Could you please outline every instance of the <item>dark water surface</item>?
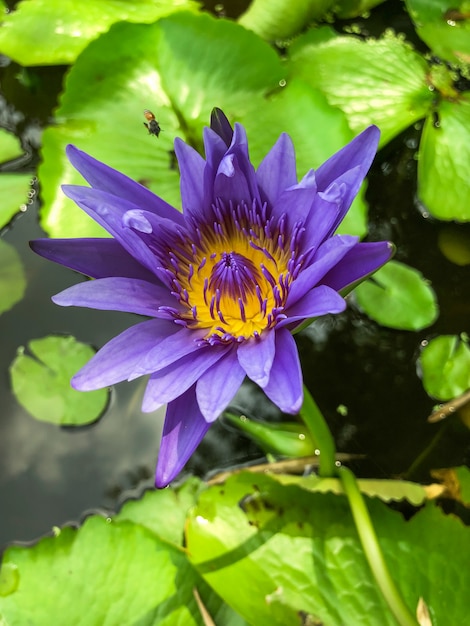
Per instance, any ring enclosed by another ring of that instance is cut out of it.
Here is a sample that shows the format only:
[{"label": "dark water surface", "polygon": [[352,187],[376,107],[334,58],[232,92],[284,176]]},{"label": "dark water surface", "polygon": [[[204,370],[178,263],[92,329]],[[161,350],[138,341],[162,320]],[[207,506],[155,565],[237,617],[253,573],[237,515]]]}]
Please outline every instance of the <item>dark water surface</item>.
[{"label": "dark water surface", "polygon": [[[415,127],[397,138],[378,155],[369,177],[370,240],[390,239],[397,245],[397,259],[418,268],[431,282],[438,296],[441,314],[434,326],[418,333],[394,331],[380,327],[355,308],[353,303],[343,315],[323,318],[297,337],[306,383],[328,419],[340,451],[364,454],[366,458],[353,466],[358,475],[382,477],[405,475],[418,456],[431,445],[430,452],[408,477],[426,481],[430,467],[455,466],[469,461],[469,432],[455,416],[443,423],[431,425],[426,422],[434,403],[425,393],[415,367],[421,342],[439,334],[457,334],[470,328],[470,270],[452,264],[444,258],[437,246],[439,232],[447,226],[423,215],[416,202],[416,162],[413,158],[421,130]],[[8,369],[20,345],[52,333],[71,334],[98,347],[137,320],[136,316],[54,306],[49,296],[78,281],[76,274],[37,257],[29,249],[28,240],[43,235],[37,223],[38,202],[34,202],[3,234],[5,240],[15,245],[23,260],[28,280],[27,294],[12,310],[0,316],[0,549],[11,540],[29,541],[70,520],[78,520],[86,510],[98,508],[113,510],[131,491],[152,485],[163,414],[144,414],[139,410],[145,382],[123,383],[113,390],[108,411],[93,427],[61,428],[35,421],[18,404],[10,391]],[[0,69],[3,89],[10,104],[0,101],[0,125],[18,132],[29,154],[13,168],[34,173],[40,127],[46,124],[60,85],[62,68],[38,68],[35,72],[41,76],[42,88],[34,102],[12,78],[19,69],[11,63]],[[202,476],[208,471],[263,457],[257,447],[219,422],[211,429],[187,469]],[[254,385],[246,383],[236,401],[249,414],[280,419],[279,413]],[[337,410],[340,404],[348,408],[346,417]],[[469,225],[458,227],[469,233]]]}]

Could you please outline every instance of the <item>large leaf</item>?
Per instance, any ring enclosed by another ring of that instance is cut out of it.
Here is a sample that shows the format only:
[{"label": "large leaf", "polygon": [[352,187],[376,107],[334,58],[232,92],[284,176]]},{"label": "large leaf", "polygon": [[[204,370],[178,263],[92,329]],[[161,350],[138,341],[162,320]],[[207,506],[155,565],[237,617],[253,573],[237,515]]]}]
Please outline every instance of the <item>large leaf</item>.
[{"label": "large leaf", "polygon": [[420,148],[420,157],[418,163],[418,195],[428,211],[435,217],[444,220],[470,221],[470,95],[462,94],[456,101],[442,100],[437,109],[438,125],[430,117],[425,121]]},{"label": "large leaf", "polygon": [[360,307],[373,319],[383,326],[406,330],[419,330],[432,324],[438,318],[438,308],[435,294],[429,284],[417,270],[396,261],[390,261],[376,272],[372,278],[360,284],[355,290],[355,296]]},{"label": "large leaf", "polygon": [[[192,511],[187,530],[187,545],[192,562],[213,588],[252,624],[258,626],[298,626],[301,613],[329,626],[364,625],[396,626],[396,622],[385,605],[364,557],[346,498],[329,494],[307,493],[294,486],[281,486],[268,476],[252,476],[243,474],[233,478],[222,487],[213,487],[201,495],[198,506]],[[447,517],[433,505],[428,505],[407,523],[400,514],[389,509],[379,501],[370,498],[368,505],[387,564],[411,612],[415,612],[419,599],[423,598],[430,610],[434,626],[465,623],[468,615],[467,587],[470,582],[467,557],[470,546],[470,531],[456,518]]]},{"label": "large leaf", "polygon": [[470,21],[469,4],[467,0],[405,0],[407,8],[415,24],[417,33],[421,38],[432,50],[433,54],[453,63],[470,63]]},{"label": "large leaf", "polygon": [[239,23],[266,39],[271,41],[288,38],[300,32],[313,21],[323,18],[329,10],[336,2],[336,0],[297,0],[293,2],[289,0],[253,0],[249,5],[247,11],[240,16]]},{"label": "large leaf", "polygon": [[81,0],[80,4],[73,0],[22,0],[14,10],[4,17],[0,35],[0,46],[2,52],[21,64],[25,66],[72,63],[89,42],[108,30],[113,23],[120,21],[143,23],[151,23],[162,17],[183,9],[197,8],[197,3],[192,0],[139,0],[132,2],[121,0]]},{"label": "large leaf", "polygon": [[373,122],[381,129],[381,141],[383,145],[414,122],[426,116],[432,105],[433,98],[426,81],[427,65],[423,58],[401,39],[394,36],[387,36],[381,39],[363,41],[351,36],[336,36],[329,28],[312,31],[301,37],[292,47],[288,66],[292,76],[300,77],[323,92],[330,103],[338,107],[346,113],[350,126],[357,133]]},{"label": "large leaf", "polygon": [[85,624],[89,626],[119,626],[134,624],[141,626],[170,626],[174,625],[203,626],[203,621],[196,604],[192,589],[197,589],[209,611],[219,624],[230,626],[243,626],[244,622],[225,606],[217,596],[210,591],[189,563],[183,551],[163,542],[147,529],[131,522],[115,522],[96,515],[87,519],[81,529],[63,528],[56,536],[44,538],[34,547],[9,547],[4,556],[1,572],[6,571],[10,580],[14,571],[17,576],[17,585],[10,583],[8,595],[0,596],[0,623],[15,625],[51,626],[51,624]]},{"label": "large leaf", "polygon": [[[266,43],[236,24],[208,16],[180,13],[152,25],[117,24],[85,50],[69,74],[61,104],[57,112],[58,123],[44,132],[43,162],[39,171],[43,192],[44,205],[42,225],[53,236],[81,236],[102,234],[102,230],[61,194],[60,183],[80,183],[82,179],[65,160],[64,146],[71,141],[101,160],[142,182],[169,202],[179,207],[179,179],[172,152],[174,136],[179,136],[199,148],[202,143],[202,127],[208,124],[211,110],[216,105],[224,108],[229,116],[244,114],[253,98],[274,89],[283,75],[281,63],[276,54]],[[162,128],[159,139],[149,135],[143,125],[143,109],[153,109]]]},{"label": "large leaf", "polygon": [[70,379],[94,354],[94,350],[89,346],[81,343],[69,336],[49,336],[44,338],[32,340],[27,344],[33,356],[27,355],[22,347],[10,368],[12,388],[19,403],[34,417],[38,420],[61,425],[78,426],[93,422],[101,415],[107,404],[108,394],[105,389],[84,393],[74,390],[70,384]]},{"label": "large leaf", "polygon": [[470,388],[470,349],[468,340],[465,336],[441,335],[428,342],[421,352],[419,362],[424,388],[429,395],[440,400],[449,400],[458,396]]},{"label": "large leaf", "polygon": [[23,298],[26,288],[27,282],[20,256],[14,247],[10,244],[0,239],[0,314],[10,309]]}]

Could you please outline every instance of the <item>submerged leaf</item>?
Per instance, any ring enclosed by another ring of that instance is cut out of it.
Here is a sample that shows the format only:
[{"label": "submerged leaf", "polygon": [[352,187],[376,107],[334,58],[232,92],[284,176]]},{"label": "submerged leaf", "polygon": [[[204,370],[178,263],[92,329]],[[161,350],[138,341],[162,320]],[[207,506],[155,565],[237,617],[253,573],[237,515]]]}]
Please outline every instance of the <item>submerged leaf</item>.
[{"label": "submerged leaf", "polygon": [[34,417],[39,420],[60,425],[79,426],[93,422],[103,413],[108,400],[108,393],[105,389],[82,394],[71,387],[70,382],[72,375],[92,357],[95,351],[89,346],[81,343],[71,336],[49,336],[44,338],[31,340],[28,346],[33,356],[29,356],[21,349],[10,367],[10,374],[13,391],[19,403]]}]

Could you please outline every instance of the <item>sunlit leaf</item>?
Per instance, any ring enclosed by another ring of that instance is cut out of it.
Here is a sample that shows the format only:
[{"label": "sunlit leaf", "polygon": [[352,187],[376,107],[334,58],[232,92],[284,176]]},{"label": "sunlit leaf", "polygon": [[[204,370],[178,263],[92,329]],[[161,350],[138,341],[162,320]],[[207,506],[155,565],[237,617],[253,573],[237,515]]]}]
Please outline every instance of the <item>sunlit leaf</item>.
[{"label": "sunlit leaf", "polygon": [[292,76],[299,77],[323,92],[330,103],[344,111],[353,130],[358,132],[373,123],[381,129],[381,143],[385,143],[416,121],[426,116],[431,109],[433,98],[426,81],[427,65],[424,59],[399,37],[389,35],[379,40],[363,41],[351,36],[337,36],[328,27],[317,31],[311,31],[300,37],[290,50],[289,70]]},{"label": "sunlit leaf", "polygon": [[[253,34],[236,24],[204,15],[181,13],[151,25],[117,24],[85,50],[69,74],[62,100],[57,113],[57,124],[45,131],[43,138],[43,161],[39,171],[44,203],[42,225],[52,236],[93,236],[102,234],[103,230],[65,197],[60,189],[60,183],[83,183],[81,178],[66,161],[64,151],[66,143],[73,143],[99,159],[140,181],[171,204],[180,207],[179,180],[173,152],[173,139],[178,135],[202,151],[202,128],[208,124],[212,108],[216,105],[224,109],[229,117],[242,116],[250,106],[251,99],[277,87],[283,75],[281,62],[273,49]],[[144,127],[143,109],[153,110],[163,130],[159,138],[149,135]]]},{"label": "sunlit leaf", "polygon": [[424,389],[429,395],[443,401],[452,399],[465,392],[470,386],[470,349],[467,339],[453,335],[441,335],[430,341],[422,350],[419,361]]},{"label": "sunlit leaf", "polygon": [[433,54],[452,63],[462,62],[470,64],[470,11],[468,2],[459,0],[410,0],[405,0],[406,7],[415,24],[417,33],[433,52]]},{"label": "sunlit leaf", "polygon": [[465,505],[470,506],[470,470],[467,466],[462,466],[455,469],[455,472],[459,483],[460,491],[460,496],[462,501]]},{"label": "sunlit leaf", "polygon": [[27,282],[20,256],[14,247],[5,241],[0,239],[0,314],[10,309],[23,298],[26,288]]},{"label": "sunlit leaf", "polygon": [[[268,476],[250,476],[242,473],[222,486],[213,487],[201,494],[198,506],[192,511],[187,529],[187,546],[191,561],[208,582],[228,603],[253,624],[275,626],[299,626],[299,612],[329,626],[343,626],[347,624],[377,624],[391,626],[396,624],[373,580],[359,541],[346,498],[330,494],[308,493],[295,486],[282,486]],[[470,548],[470,531],[458,519],[444,515],[438,508],[429,504],[409,521],[376,499],[368,499],[367,504],[388,566],[411,613],[415,611],[421,596],[432,613],[434,626],[464,623],[469,612],[465,591],[470,580],[466,557]]]},{"label": "sunlit leaf", "polygon": [[362,16],[376,6],[384,2],[386,0],[340,0],[335,6],[335,14],[342,19]]},{"label": "sunlit leaf", "polygon": [[420,145],[420,157],[418,163],[418,195],[428,211],[435,217],[445,220],[470,221],[470,96],[464,94],[454,102],[443,99],[438,106],[438,124],[436,125],[431,117],[426,120]]},{"label": "sunlit leaf", "polygon": [[31,180],[31,176],[27,174],[13,173],[0,173],[0,229],[7,225],[17,213],[25,209],[28,198],[28,192]]},{"label": "sunlit leaf", "polygon": [[435,293],[419,271],[396,261],[391,261],[376,272],[372,278],[360,284],[354,291],[357,302],[362,309],[373,319],[383,326],[405,330],[418,330],[431,325],[438,318],[438,308]]},{"label": "sunlit leaf", "polygon": [[196,497],[201,487],[201,481],[194,476],[176,489],[154,490],[147,491],[140,500],[128,500],[114,519],[118,521],[128,520],[142,525],[150,530],[160,538],[179,546],[183,546],[183,533],[188,509],[196,503]]},{"label": "sunlit leaf", "polygon": [[261,37],[271,41],[288,38],[300,32],[313,21],[321,19],[335,3],[336,0],[297,0],[293,2],[289,0],[253,0],[249,5],[247,11],[240,16],[238,21],[245,27],[255,32]]},{"label": "sunlit leaf", "polygon": [[88,518],[80,529],[65,527],[56,536],[44,538],[33,547],[9,547],[5,553],[2,568],[16,567],[19,579],[18,589],[4,597],[0,597],[0,614],[5,624],[33,624],[37,626],[50,626],[55,623],[70,624],[85,624],[90,626],[138,624],[142,626],[184,625],[191,626],[204,626],[193,593],[193,587],[197,589],[205,605],[218,624],[230,626],[242,626],[246,623],[236,616],[204,583],[189,563],[184,552],[160,540],[150,530],[131,522],[114,522],[98,516]]},{"label": "sunlit leaf", "polygon": [[105,389],[83,393],[71,388],[70,379],[94,354],[93,349],[69,336],[50,336],[29,341],[28,348],[33,356],[29,356],[22,347],[10,368],[12,388],[19,403],[34,417],[38,420],[61,425],[78,426],[93,422],[100,416],[107,404],[108,393]]},{"label": "sunlit leaf", "polygon": [[20,142],[16,136],[2,128],[0,128],[0,163],[2,163],[16,158],[22,155],[23,153]]},{"label": "sunlit leaf", "polygon": [[3,18],[3,23],[0,32],[0,47],[3,53],[24,66],[72,63],[89,42],[108,30],[113,23],[120,21],[143,23],[151,23],[176,11],[187,9],[196,9],[198,5],[192,0],[139,0],[135,2],[127,2],[123,0],[81,0],[80,4],[73,0],[23,0],[13,11]]}]

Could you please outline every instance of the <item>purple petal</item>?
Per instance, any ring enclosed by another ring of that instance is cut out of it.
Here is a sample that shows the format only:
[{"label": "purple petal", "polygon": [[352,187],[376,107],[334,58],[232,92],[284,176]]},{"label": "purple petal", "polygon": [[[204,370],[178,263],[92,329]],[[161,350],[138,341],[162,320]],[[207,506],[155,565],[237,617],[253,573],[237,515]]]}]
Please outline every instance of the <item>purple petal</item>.
[{"label": "purple petal", "polygon": [[89,391],[109,386],[129,378],[139,361],[161,340],[178,331],[178,327],[172,322],[166,320],[154,319],[136,325],[126,330],[103,346],[97,353],[72,379],[72,386],[79,391]]},{"label": "purple petal", "polygon": [[369,243],[359,243],[345,254],[342,260],[325,275],[321,282],[326,285],[337,291],[342,290],[372,273],[384,264],[393,256],[394,250],[394,246],[388,242],[371,242]]},{"label": "purple petal", "polygon": [[351,236],[341,236],[337,235],[327,240],[322,244],[313,258],[311,265],[299,273],[298,277],[292,282],[286,302],[286,307],[289,311],[293,305],[301,298],[318,284],[321,280],[347,253],[352,248],[357,244],[358,238]]},{"label": "purple petal", "polygon": [[239,363],[251,380],[262,386],[268,382],[270,372],[275,353],[275,332],[267,331],[262,333],[258,339],[254,337],[240,344],[237,351]]},{"label": "purple petal", "polygon": [[222,413],[233,398],[242,383],[245,376],[245,372],[238,362],[236,350],[232,349],[229,353],[201,376],[196,385],[196,393],[199,406],[204,418],[208,423],[213,422]]},{"label": "purple petal", "polygon": [[316,178],[319,191],[324,191],[332,183],[345,173],[357,167],[361,169],[356,182],[357,187],[355,195],[372,162],[377,150],[377,147],[380,136],[380,130],[375,126],[370,126],[357,136],[348,144],[330,158],[316,170]]},{"label": "purple petal", "polygon": [[211,113],[210,128],[223,140],[227,147],[230,147],[233,137],[233,129],[228,119],[222,110],[216,107],[214,107]]},{"label": "purple petal", "polygon": [[93,278],[102,278],[112,276],[116,276],[132,278],[138,278],[151,281],[156,279],[155,275],[134,259],[116,240],[109,238],[100,238],[52,239],[47,238],[30,241],[30,246],[34,252],[50,260]]},{"label": "purple petal", "polygon": [[166,486],[177,476],[191,456],[203,438],[210,426],[203,417],[197,404],[194,386],[184,394],[169,404],[167,409],[158,459],[155,483],[157,487],[162,488]]},{"label": "purple petal", "polygon": [[197,351],[205,348],[205,344],[200,342],[206,333],[206,329],[192,330],[173,324],[178,330],[176,333],[170,334],[151,349],[146,355],[144,359],[139,362],[129,378],[131,380],[143,375],[150,374],[157,372],[186,356]]},{"label": "purple petal", "polygon": [[322,192],[316,194],[312,208],[305,222],[305,232],[303,240],[304,243],[303,248],[308,250],[306,262],[310,261],[312,254],[316,252],[319,246],[335,229],[342,215],[341,210],[341,198],[339,190],[333,189],[333,184],[328,194]]},{"label": "purple petal", "polygon": [[262,200],[268,202],[272,207],[283,191],[292,186],[297,184],[295,153],[294,147],[291,138],[286,133],[282,133],[273,147],[264,158],[260,164],[256,172],[257,183],[262,193]]},{"label": "purple petal", "polygon": [[334,290],[324,285],[314,288],[299,300],[291,307],[286,310],[287,319],[282,320],[277,326],[277,329],[287,325],[294,321],[303,320],[318,317],[330,313],[337,314],[345,310],[346,306],[345,300]]},{"label": "purple petal", "polygon": [[154,317],[160,306],[178,307],[178,302],[169,292],[167,288],[141,280],[116,277],[110,277],[81,283],[64,290],[52,298],[53,302],[62,306],[79,306],[102,310],[109,310],[124,311]]},{"label": "purple petal", "polygon": [[208,368],[213,366],[226,352],[226,347],[220,347],[210,346],[200,350],[194,354],[187,355],[176,362],[151,376],[147,385],[143,401],[142,408],[143,412],[151,412],[181,395],[188,390]]},{"label": "purple petal", "polygon": [[97,160],[72,145],[68,145],[66,149],[67,156],[72,164],[82,175],[92,187],[132,202],[153,212],[161,217],[170,219],[180,224],[184,224],[184,218],[180,212],[144,187],[130,178]]},{"label": "purple petal", "polygon": [[274,403],[284,412],[292,414],[296,414],[300,410],[303,400],[302,374],[296,344],[290,332],[286,329],[276,330],[276,352],[270,375],[268,384],[263,387],[264,391],[269,398]]},{"label": "purple petal", "polygon": [[312,169],[302,180],[301,182],[288,189],[284,190],[277,199],[273,206],[273,214],[279,216],[283,213],[287,215],[289,227],[292,228],[296,222],[300,221],[305,222],[312,208],[316,195],[316,185],[314,173]]},{"label": "purple petal", "polygon": [[180,170],[180,186],[184,216],[194,216],[197,220],[201,220],[203,216],[202,209],[204,205],[204,179],[205,161],[199,153],[193,148],[178,138],[175,138],[174,146]]},{"label": "purple petal", "polygon": [[73,200],[89,215],[115,237],[122,246],[136,259],[151,271],[159,275],[159,266],[154,255],[140,236],[123,223],[123,219],[126,212],[140,210],[137,206],[127,201],[105,192],[95,189],[84,187],[65,185],[61,188],[67,196]]}]

